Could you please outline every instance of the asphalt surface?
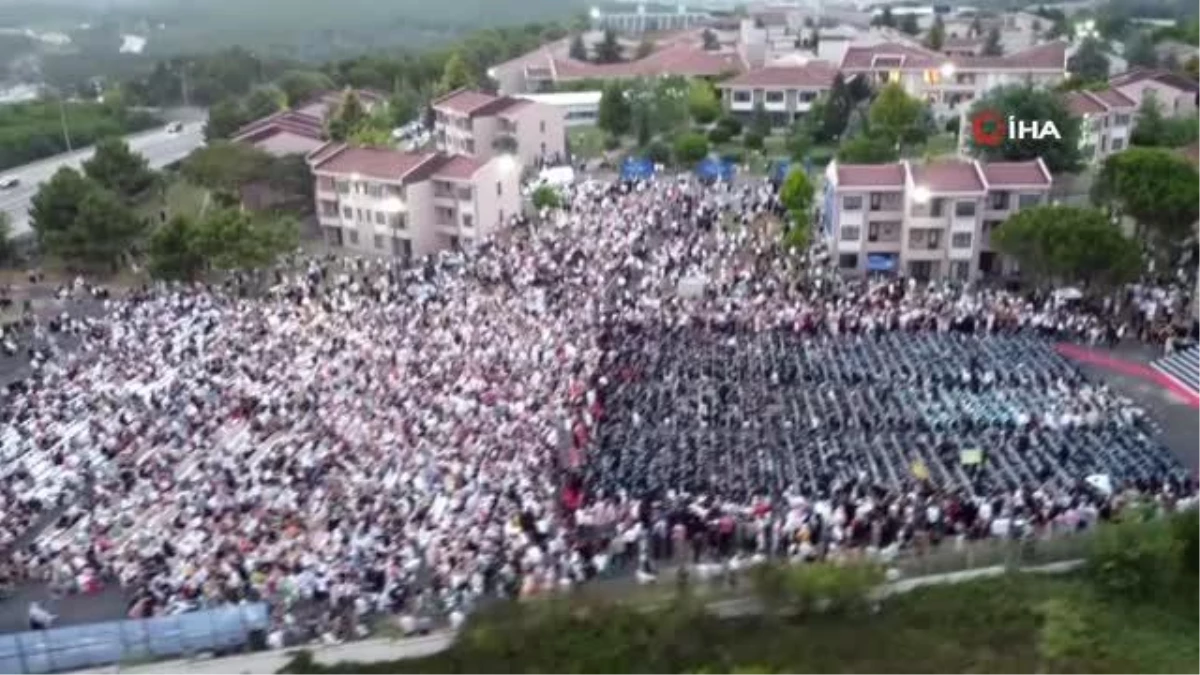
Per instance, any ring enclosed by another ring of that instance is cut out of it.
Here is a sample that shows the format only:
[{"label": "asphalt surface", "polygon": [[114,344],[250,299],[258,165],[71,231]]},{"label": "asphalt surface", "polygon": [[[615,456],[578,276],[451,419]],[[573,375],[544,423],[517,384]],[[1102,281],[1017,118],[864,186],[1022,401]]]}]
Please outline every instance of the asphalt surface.
[{"label": "asphalt surface", "polygon": [[[48,180],[59,168],[66,167],[78,168],[94,153],[94,147],[90,146],[80,150],[55,156],[3,172],[3,177],[16,176],[21,183],[13,188],[0,189],[0,210],[7,212],[11,219],[13,234],[19,236],[29,230],[28,212],[31,200],[40,184]],[[124,137],[131,149],[147,158],[151,168],[158,169],[181,160],[204,143],[204,117],[190,111],[180,115],[169,115],[168,117],[184,118],[182,131],[174,133],[167,131],[165,126]]]}]

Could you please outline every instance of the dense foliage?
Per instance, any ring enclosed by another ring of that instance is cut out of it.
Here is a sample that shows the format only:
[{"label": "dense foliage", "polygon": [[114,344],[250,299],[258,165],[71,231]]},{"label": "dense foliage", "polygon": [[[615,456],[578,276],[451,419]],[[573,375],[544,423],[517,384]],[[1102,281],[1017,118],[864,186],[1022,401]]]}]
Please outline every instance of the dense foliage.
[{"label": "dense foliage", "polygon": [[1080,120],[1069,111],[1061,96],[1052,90],[1036,88],[1030,85],[1013,85],[995,88],[973,104],[968,117],[972,118],[983,111],[999,111],[1018,120],[1053,122],[1061,138],[1024,139],[1006,138],[1000,146],[988,146],[976,144],[972,135],[968,135],[968,150],[975,156],[986,161],[1027,161],[1042,157],[1051,173],[1072,172],[1081,166],[1080,139]]},{"label": "dense foliage", "polygon": [[1122,233],[1118,225],[1110,221],[1104,212],[1094,209],[1055,205],[1023,209],[1003,223],[992,235],[994,243],[999,250],[1017,260],[1025,277],[1031,281],[1056,285],[1073,284],[1111,289],[1136,279],[1141,268],[1140,248]]},{"label": "dense foliage", "polygon": [[0,171],[67,151],[67,140],[63,133],[63,118],[65,117],[72,148],[80,148],[93,144],[101,138],[143,130],[159,123],[152,115],[126,110],[122,105],[72,101],[64,102],[61,111],[58,101],[39,101],[0,106]]}]

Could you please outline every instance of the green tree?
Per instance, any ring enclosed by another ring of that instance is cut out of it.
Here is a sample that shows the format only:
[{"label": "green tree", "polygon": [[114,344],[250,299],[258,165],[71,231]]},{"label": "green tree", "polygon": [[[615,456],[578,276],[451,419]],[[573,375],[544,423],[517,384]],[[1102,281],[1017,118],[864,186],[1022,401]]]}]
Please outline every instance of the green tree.
[{"label": "green tree", "polygon": [[341,141],[348,140],[351,135],[368,120],[369,116],[354,89],[347,89],[344,93],[337,109],[327,122],[330,139]]},{"label": "green tree", "polygon": [[653,133],[650,118],[648,111],[643,109],[638,111],[636,118],[636,131],[638,147],[644,148],[653,140]]},{"label": "green tree", "polygon": [[811,212],[813,201],[814,189],[805,171],[795,167],[789,172],[780,189],[780,202],[789,214],[790,227],[785,236],[785,242],[788,247],[799,250],[806,248],[811,235]]},{"label": "green tree", "polygon": [[838,151],[838,159],[844,163],[857,164],[872,164],[896,161],[899,157],[899,151],[895,143],[885,136],[868,134],[863,133],[855,136],[841,145]]},{"label": "green tree", "polygon": [[706,27],[702,33],[703,49],[707,51],[714,51],[719,49],[720,45],[718,37],[715,32]]},{"label": "green tree", "polygon": [[692,165],[702,160],[709,154],[709,147],[707,138],[701,134],[693,132],[686,132],[677,136],[674,142],[674,156],[677,163],[683,165]]},{"label": "green tree", "polygon": [[334,89],[335,85],[328,75],[319,71],[307,70],[290,70],[283,73],[277,82],[278,87],[284,94],[288,106],[297,107],[306,103],[320,94]]},{"label": "green tree", "polygon": [[1127,41],[1124,56],[1130,65],[1147,68],[1158,68],[1158,57],[1151,39],[1143,33],[1138,33],[1131,40]]},{"label": "green tree", "polygon": [[421,108],[421,100],[419,94],[410,88],[403,86],[390,96],[386,113],[390,116],[390,126],[400,127],[416,120],[419,116]]},{"label": "green tree", "polygon": [[363,147],[388,148],[393,147],[393,141],[389,130],[375,125],[363,124],[353,130],[348,137],[348,142],[355,146]]},{"label": "green tree", "polygon": [[923,114],[925,106],[921,101],[909,96],[899,84],[893,83],[886,86],[871,105],[868,117],[871,131],[897,144],[922,142],[927,133]]},{"label": "green tree", "polygon": [[181,164],[180,171],[185,178],[193,184],[210,190],[233,193],[243,186],[266,177],[273,158],[268,154],[250,145],[225,141],[219,141],[194,150]]},{"label": "green tree", "polygon": [[997,249],[1018,261],[1024,274],[1045,284],[1080,284],[1090,288],[1110,289],[1136,279],[1140,271],[1141,259],[1137,248],[1103,212],[1094,209],[1065,206],[1040,206],[1020,211],[1002,224],[992,235]]},{"label": "green tree", "polygon": [[1096,38],[1088,37],[1082,41],[1076,53],[1068,60],[1068,68],[1074,77],[1086,82],[1104,81],[1108,78],[1110,63],[1103,51],[1102,45]]},{"label": "green tree", "polygon": [[575,33],[570,41],[569,54],[570,58],[581,61],[588,61],[587,49],[581,33]]},{"label": "green tree", "polygon": [[833,142],[839,140],[845,130],[850,112],[854,105],[850,91],[843,76],[839,71],[835,76],[828,94],[820,101],[820,105],[815,109],[811,111],[809,116],[820,121],[814,128],[813,140],[822,143]]},{"label": "green tree", "polygon": [[1132,145],[1141,146],[1161,146],[1167,134],[1167,125],[1161,111],[1161,107],[1154,96],[1144,96],[1136,117],[1136,123],[1130,139]]},{"label": "green tree", "polygon": [[473,87],[476,83],[474,74],[461,52],[455,51],[447,60],[444,67],[439,85],[439,90],[444,93],[459,89]]},{"label": "green tree", "polygon": [[147,160],[143,156],[133,153],[121,137],[109,137],[98,143],[92,157],[82,164],[84,174],[99,185],[111,191],[123,200],[130,203],[145,193],[156,181],[156,174],[149,168]]},{"label": "green tree", "polygon": [[603,130],[614,136],[619,137],[629,132],[632,121],[632,109],[623,86],[615,79],[604,88],[599,106],[597,124]]},{"label": "green tree", "polygon": [[558,209],[561,205],[561,199],[557,190],[553,187],[549,185],[542,185],[533,191],[531,199],[533,206],[540,211],[546,209]]},{"label": "green tree", "polygon": [[260,119],[280,111],[287,106],[287,96],[280,88],[273,86],[260,86],[251,91],[244,101],[243,106],[245,113],[250,120]]},{"label": "green tree", "polygon": [[1200,79],[1200,57],[1192,56],[1183,64],[1183,71],[1194,80]]},{"label": "green tree", "polygon": [[756,131],[749,131],[744,134],[742,139],[744,147],[748,150],[763,150],[765,140],[763,136]]},{"label": "green tree", "polygon": [[940,52],[945,42],[946,36],[946,31],[945,24],[941,16],[937,15],[930,30],[927,34],[924,43],[927,48],[934,51]]},{"label": "green tree", "polygon": [[142,233],[144,225],[122,202],[119,197],[72,169],[63,167],[49,181],[42,185],[33,199],[30,214],[32,228],[43,251],[62,260],[70,265],[91,268],[108,267],[112,269]]},{"label": "green tree", "polygon": [[988,31],[982,53],[986,56],[999,56],[1004,54],[1003,45],[1001,41],[1001,35],[998,27],[993,27]]},{"label": "green tree", "polygon": [[721,106],[718,96],[712,85],[705,80],[698,78],[690,84],[688,91],[688,109],[693,120],[699,124],[710,124],[720,116]]},{"label": "green tree", "polygon": [[[1172,519],[1158,518],[1146,522],[1138,516],[1136,508],[1130,508],[1117,522],[1101,525],[1093,537],[1084,570],[1100,592],[1119,601],[1165,601],[1178,590],[1187,573],[1194,579],[1196,568],[1185,569],[1187,541],[1179,538]],[[1193,525],[1195,520],[1186,516],[1174,516]],[[1184,532],[1189,538],[1196,535]]]},{"label": "green tree", "polygon": [[31,201],[30,216],[30,224],[41,250],[50,251],[60,247],[60,241],[65,239],[67,232],[73,227],[78,216],[80,205],[89,192],[99,188],[74,168],[62,167],[54,174],[49,181],[41,185]]},{"label": "green tree", "polygon": [[647,37],[641,40],[635,52],[635,60],[639,60],[647,57],[654,53],[656,49],[654,41]]},{"label": "green tree", "polygon": [[241,102],[235,99],[224,99],[210,106],[208,118],[204,129],[205,137],[208,142],[229,138],[239,129],[251,120]]},{"label": "green tree", "polygon": [[0,265],[6,265],[13,262],[16,257],[16,247],[13,240],[11,220],[8,212],[0,211]]},{"label": "green tree", "polygon": [[917,17],[911,13],[907,13],[901,18],[900,22],[899,29],[908,35],[915,36],[920,33],[920,29]]},{"label": "green tree", "polygon": [[749,125],[748,133],[752,133],[762,138],[769,136],[772,129],[771,120],[767,112],[763,103],[760,102],[755,105]]},{"label": "green tree", "polygon": [[978,145],[970,135],[966,146],[972,155],[986,161],[1027,161],[1042,158],[1052,173],[1073,172],[1081,166],[1080,140],[1080,120],[1070,112],[1062,98],[1052,91],[1027,85],[1012,85],[993,89],[973,105],[967,118],[971,118],[983,111],[1003,111],[1019,120],[1039,120],[1053,123],[1061,138],[1057,140],[1050,138],[1005,139],[1000,146]]},{"label": "green tree", "polygon": [[153,232],[148,243],[148,268],[154,278],[167,280],[192,281],[199,277],[205,267],[204,256],[199,252],[197,241],[198,235],[195,223],[184,216],[176,215]]},{"label": "green tree", "polygon": [[603,64],[619,63],[623,60],[622,48],[613,29],[605,29],[602,40],[594,48],[595,62]]},{"label": "green tree", "polygon": [[226,208],[212,211],[196,225],[195,249],[204,259],[207,265],[219,270],[256,269],[269,265],[282,253],[296,247],[298,232],[297,224],[289,219],[257,218],[237,208]]},{"label": "green tree", "polygon": [[1186,241],[1194,234],[1194,225],[1200,216],[1200,178],[1195,167],[1185,158],[1165,149],[1135,147],[1107,158],[1093,186],[1093,199],[1115,213],[1129,216],[1137,222],[1137,232],[1161,258],[1174,262],[1182,254]]}]

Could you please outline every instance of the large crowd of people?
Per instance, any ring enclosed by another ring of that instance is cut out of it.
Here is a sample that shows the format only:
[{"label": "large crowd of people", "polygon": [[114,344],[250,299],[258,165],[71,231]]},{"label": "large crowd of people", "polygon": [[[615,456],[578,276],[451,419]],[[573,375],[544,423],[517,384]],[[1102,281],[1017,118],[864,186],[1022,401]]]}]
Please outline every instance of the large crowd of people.
[{"label": "large crowd of people", "polygon": [[[566,206],[468,247],[405,266],[391,261],[307,257],[281,265],[264,295],[226,287],[157,287],[102,301],[104,315],[58,317],[32,375],[0,399],[0,542],[12,577],[36,578],[68,593],[117,584],[131,592],[130,617],[144,617],[251,599],[268,599],[284,628],[315,616],[324,634],[353,635],[358,618],[377,612],[461,618],[484,599],[568,587],[622,568],[650,579],[657,561],[781,555],[810,558],[854,547],[893,552],[919,542],[1082,527],[1108,514],[1130,489],[1171,501],[1193,496],[1191,479],[1155,440],[1151,422],[1133,403],[1086,379],[1047,346],[1046,338],[1110,340],[1121,330],[1111,316],[999,291],[895,280],[847,282],[810,270],[800,256],[783,254],[764,218],[779,208],[769,184],[706,188],[660,182],[634,185],[588,183],[567,190]],[[54,346],[69,335],[79,344],[70,350]]]}]

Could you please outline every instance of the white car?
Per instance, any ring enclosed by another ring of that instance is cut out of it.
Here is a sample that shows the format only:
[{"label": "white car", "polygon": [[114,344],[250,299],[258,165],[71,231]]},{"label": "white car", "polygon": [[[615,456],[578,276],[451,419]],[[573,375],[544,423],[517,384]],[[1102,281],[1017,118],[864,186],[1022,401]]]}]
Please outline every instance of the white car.
[{"label": "white car", "polygon": [[166,127],[166,131],[171,134],[177,134],[183,132],[183,126],[182,122],[175,121],[170,123]]},{"label": "white car", "polygon": [[9,189],[17,187],[20,183],[20,177],[13,175],[0,177],[0,189]]}]

